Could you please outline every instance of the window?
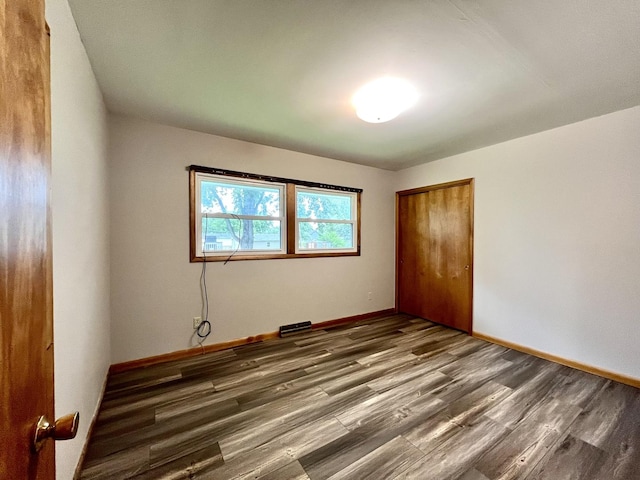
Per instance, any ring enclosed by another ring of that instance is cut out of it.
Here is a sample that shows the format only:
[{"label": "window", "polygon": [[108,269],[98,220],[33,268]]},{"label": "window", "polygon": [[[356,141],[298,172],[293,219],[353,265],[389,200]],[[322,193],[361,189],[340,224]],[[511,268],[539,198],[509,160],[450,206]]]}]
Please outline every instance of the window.
[{"label": "window", "polygon": [[202,240],[197,245],[197,253],[201,256],[253,252],[285,253],[284,204],[284,185],[262,183],[215,177],[201,173],[196,173],[197,196],[199,200],[200,221],[197,226],[196,237]]},{"label": "window", "polygon": [[296,224],[297,252],[326,251],[355,251],[357,243],[357,227],[356,223],[357,213],[357,193],[332,192],[317,188],[313,189],[300,187],[296,187]]},{"label": "window", "polygon": [[205,167],[190,166],[190,241],[191,261],[214,261],[356,255],[360,255],[360,225],[359,214],[361,190],[352,188],[264,176]]}]

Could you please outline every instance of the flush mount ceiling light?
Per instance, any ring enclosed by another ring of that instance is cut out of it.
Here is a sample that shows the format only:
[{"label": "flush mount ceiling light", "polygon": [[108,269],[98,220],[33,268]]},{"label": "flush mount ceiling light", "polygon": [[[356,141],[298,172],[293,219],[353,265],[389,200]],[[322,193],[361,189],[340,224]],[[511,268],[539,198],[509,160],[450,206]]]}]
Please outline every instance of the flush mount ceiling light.
[{"label": "flush mount ceiling light", "polygon": [[419,95],[415,88],[407,81],[399,78],[389,77],[383,77],[366,84],[357,91],[352,98],[352,103],[359,118],[370,123],[382,123],[393,119],[416,103]]}]

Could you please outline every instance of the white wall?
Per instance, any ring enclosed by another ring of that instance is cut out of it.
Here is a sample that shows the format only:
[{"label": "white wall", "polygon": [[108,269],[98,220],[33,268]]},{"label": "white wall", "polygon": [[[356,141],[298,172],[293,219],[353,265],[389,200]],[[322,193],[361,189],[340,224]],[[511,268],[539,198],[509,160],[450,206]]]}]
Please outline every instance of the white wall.
[{"label": "white wall", "polygon": [[474,331],[611,371],[640,378],[640,218],[640,106],[404,170],[397,173],[396,190],[400,190],[475,176]]},{"label": "white wall", "polygon": [[109,262],[108,234],[107,141],[106,113],[102,98],[66,0],[46,0],[46,15],[51,31],[52,160],[52,203],[55,368],[55,411],[57,417],[76,410],[80,412],[80,428],[76,439],[56,444],[57,479],[71,479],[83,447],[91,419],[97,407],[101,390],[110,361]]},{"label": "white wall", "polygon": [[[189,263],[188,174],[184,167],[195,164],[362,188],[362,255],[357,257],[244,261],[207,263],[212,334],[206,343],[216,343],[278,330],[278,326],[306,320],[317,322],[394,307],[394,210],[393,173],[338,161],[121,117],[110,117],[110,136],[112,344],[113,362],[119,362],[188,348],[192,343],[192,317],[201,313],[199,282],[202,263]],[[373,292],[373,300],[367,300],[367,292]]]}]

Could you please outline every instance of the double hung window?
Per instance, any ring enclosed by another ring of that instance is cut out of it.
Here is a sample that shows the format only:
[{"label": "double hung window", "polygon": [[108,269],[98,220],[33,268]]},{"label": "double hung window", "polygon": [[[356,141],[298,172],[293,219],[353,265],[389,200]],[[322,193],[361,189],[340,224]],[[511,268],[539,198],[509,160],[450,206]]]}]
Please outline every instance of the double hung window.
[{"label": "double hung window", "polygon": [[197,243],[197,253],[201,256],[236,253],[286,253],[284,205],[284,185],[274,184],[264,185],[262,183],[214,177],[206,174],[196,173],[197,197],[199,201],[198,221],[196,235],[201,241]]},{"label": "double hung window", "polygon": [[352,251],[356,248],[357,236],[357,193],[336,192],[313,188],[296,187],[296,224],[297,252],[330,251]]},{"label": "double hung window", "polygon": [[360,255],[360,190],[351,188],[202,167],[190,166],[190,217],[191,261],[215,261],[355,255]]}]

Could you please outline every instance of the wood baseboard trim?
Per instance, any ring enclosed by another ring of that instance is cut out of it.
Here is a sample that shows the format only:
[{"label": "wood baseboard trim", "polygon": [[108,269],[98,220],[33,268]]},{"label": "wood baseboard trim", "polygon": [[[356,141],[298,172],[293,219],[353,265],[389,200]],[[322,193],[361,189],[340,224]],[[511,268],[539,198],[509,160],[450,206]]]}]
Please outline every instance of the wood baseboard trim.
[{"label": "wood baseboard trim", "polygon": [[517,344],[477,332],[472,332],[475,338],[516,350],[525,353],[566,366],[618,382],[638,388],[640,388],[640,379],[620,374],[571,360]]},{"label": "wood baseboard trim", "polygon": [[395,314],[396,310],[395,307],[383,310],[377,311],[331,320],[312,324],[312,330],[326,329],[343,325],[348,323],[352,323]]},{"label": "wood baseboard trim", "polygon": [[103,382],[102,387],[97,404],[95,408],[87,433],[82,450],[75,469],[73,477],[73,480],[80,480],[81,475],[84,464],[84,460],[86,455],[90,440],[92,438],[93,432],[105,394],[109,376],[109,370],[105,374],[105,378]]},{"label": "wood baseboard trim", "polygon": [[[114,364],[110,366],[109,373],[111,375],[116,374],[142,367],[147,367],[167,362],[191,357],[228,349],[239,346],[263,341],[279,337],[279,332],[276,331],[220,343],[187,349],[130,361]],[[348,323],[370,319],[395,313],[395,308],[389,308],[384,310],[346,317],[338,319],[312,324],[312,329],[316,330],[329,328]]]},{"label": "wood baseboard trim", "polygon": [[243,345],[259,342],[270,339],[276,338],[280,335],[277,331],[220,343],[199,347],[199,346],[188,349],[172,352],[111,365],[109,372],[111,374],[116,374],[143,367],[147,367],[176,360],[202,355]]}]

